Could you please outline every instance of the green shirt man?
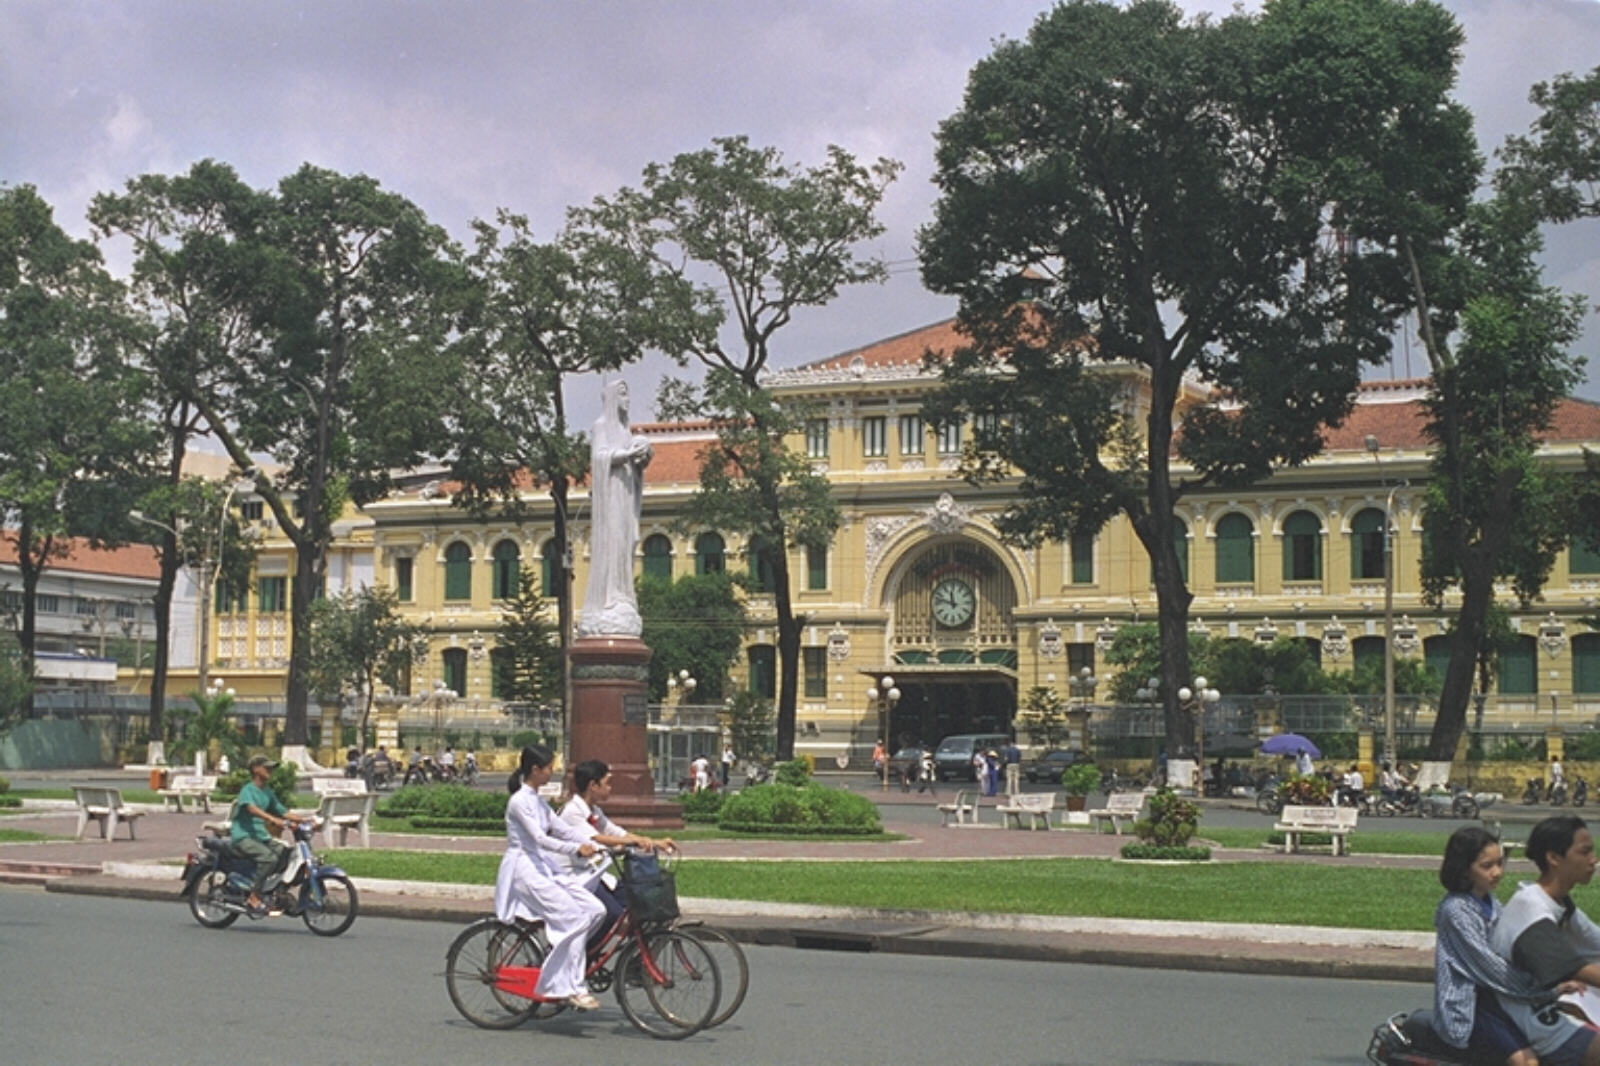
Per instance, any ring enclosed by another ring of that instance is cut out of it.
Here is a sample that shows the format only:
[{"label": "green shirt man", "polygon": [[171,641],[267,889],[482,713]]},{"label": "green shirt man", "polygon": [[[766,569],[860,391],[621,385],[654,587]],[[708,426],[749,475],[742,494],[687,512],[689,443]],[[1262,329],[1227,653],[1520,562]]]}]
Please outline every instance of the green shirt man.
[{"label": "green shirt man", "polygon": [[266,785],[275,764],[264,755],[256,755],[248,763],[252,780],[242,788],[233,810],[230,838],[236,851],[252,860],[256,867],[248,902],[252,918],[265,916],[268,912],[260,894],[267,880],[281,869],[288,854],[287,846],[274,837],[285,825],[299,822]]}]

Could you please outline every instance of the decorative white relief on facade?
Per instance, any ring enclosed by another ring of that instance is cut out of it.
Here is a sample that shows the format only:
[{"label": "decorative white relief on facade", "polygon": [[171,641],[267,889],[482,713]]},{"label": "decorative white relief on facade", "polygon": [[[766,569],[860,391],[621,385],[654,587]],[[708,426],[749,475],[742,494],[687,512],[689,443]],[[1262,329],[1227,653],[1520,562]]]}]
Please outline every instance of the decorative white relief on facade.
[{"label": "decorative white relief on facade", "polygon": [[1349,653],[1350,647],[1347,630],[1339,621],[1335,614],[1323,629],[1322,646],[1325,653],[1335,660],[1341,659]]},{"label": "decorative white relief on facade", "polygon": [[1551,658],[1558,658],[1566,644],[1565,633],[1565,626],[1552,611],[1539,626],[1538,642]]},{"label": "decorative white relief on facade", "polygon": [[940,470],[945,471],[954,471],[960,468],[960,456],[944,456],[939,459],[938,465]]},{"label": "decorative white relief on facade", "polygon": [[1038,644],[1039,654],[1047,660],[1053,661],[1061,655],[1064,649],[1061,629],[1054,623],[1053,619],[1047,619],[1046,623],[1039,629]]},{"label": "decorative white relief on facade", "polygon": [[888,465],[885,459],[878,458],[867,460],[863,469],[868,473],[886,473],[888,470]]},{"label": "decorative white relief on facade", "polygon": [[939,534],[951,534],[957,532],[971,520],[971,509],[956,503],[952,495],[947,492],[941,494],[935,504],[924,511],[925,522],[932,531]]},{"label": "decorative white relief on facade", "polygon": [[1409,656],[1414,655],[1420,650],[1421,646],[1419,631],[1408,615],[1403,615],[1393,632],[1392,639],[1395,650],[1401,654]]},{"label": "decorative white relief on facade", "polygon": [[1097,651],[1102,654],[1109,651],[1119,629],[1111,621],[1107,616],[1096,632],[1096,642]]},{"label": "decorative white relief on facade", "polygon": [[1253,598],[1256,594],[1253,583],[1241,585],[1219,585],[1215,590],[1214,595],[1220,599],[1246,599]]},{"label": "decorative white relief on facade", "polygon": [[883,553],[892,537],[912,521],[911,516],[898,516],[891,518],[873,518],[868,520],[866,535],[866,569],[869,575],[874,572]]},{"label": "decorative white relief on facade", "polygon": [[813,461],[810,466],[811,473],[816,476],[826,476],[830,469],[828,461]]},{"label": "decorative white relief on facade", "polygon": [[1262,622],[1254,629],[1254,640],[1259,644],[1272,644],[1278,637],[1278,629],[1269,618],[1263,618]]},{"label": "decorative white relief on facade", "polygon": [[1199,635],[1209,635],[1210,629],[1204,622],[1202,618],[1196,617],[1189,623],[1189,632]]},{"label": "decorative white relief on facade", "polygon": [[849,658],[851,650],[851,644],[848,632],[837,621],[828,636],[827,645],[827,655],[830,661],[836,663],[842,663]]}]

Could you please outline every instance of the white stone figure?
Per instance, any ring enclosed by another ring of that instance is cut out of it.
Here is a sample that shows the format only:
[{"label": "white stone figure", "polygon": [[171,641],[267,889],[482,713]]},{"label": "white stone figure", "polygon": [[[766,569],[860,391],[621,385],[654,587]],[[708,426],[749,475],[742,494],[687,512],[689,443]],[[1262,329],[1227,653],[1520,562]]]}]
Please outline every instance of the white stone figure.
[{"label": "white stone figure", "polygon": [[630,433],[628,423],[628,393],[626,383],[618,379],[605,385],[602,396],[602,413],[594,423],[591,435],[590,503],[592,512],[589,573],[577,630],[579,636],[614,635],[639,636],[642,632],[642,621],[638,612],[633,581],[633,556],[639,532],[644,470],[652,456],[651,446],[643,437]]}]

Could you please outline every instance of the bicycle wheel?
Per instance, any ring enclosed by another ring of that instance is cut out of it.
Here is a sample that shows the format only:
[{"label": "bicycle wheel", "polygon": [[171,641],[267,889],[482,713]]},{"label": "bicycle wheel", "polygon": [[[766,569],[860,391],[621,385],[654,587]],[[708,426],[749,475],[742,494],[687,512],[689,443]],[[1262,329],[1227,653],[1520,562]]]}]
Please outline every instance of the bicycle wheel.
[{"label": "bicycle wheel", "polygon": [[544,955],[537,942],[522,930],[492,918],[475,921],[459,934],[448,950],[446,964],[447,989],[453,1005],[467,1020],[480,1027],[490,1029],[508,1029],[517,1026],[533,1015],[539,1002],[496,986],[496,977],[500,968],[507,965],[536,966],[542,963]]},{"label": "bicycle wheel", "polygon": [[718,1027],[732,1017],[742,1005],[748,989],[749,973],[745,955],[737,941],[723,929],[705,925],[678,926],[678,930],[700,941],[715,961],[722,984],[720,1009],[707,1024],[706,1028]]},{"label": "bicycle wheel", "polygon": [[1454,815],[1458,818],[1468,819],[1477,817],[1479,813],[1479,806],[1474,797],[1464,793],[1456,796],[1453,801],[1452,808]]},{"label": "bicycle wheel", "polygon": [[358,906],[356,889],[345,876],[327,875],[319,879],[320,891],[308,891],[302,916],[308,928],[316,935],[327,937],[338,936],[348,929],[356,918]]},{"label": "bicycle wheel", "polygon": [[[669,930],[650,934],[647,940],[648,964],[636,944],[627,948],[617,962],[616,985],[619,1006],[637,1028],[655,1038],[672,1040],[683,1039],[703,1029],[716,1014],[722,985],[711,953],[699,942],[684,934]],[[641,990],[653,1010],[643,1011],[638,1000]]]}]

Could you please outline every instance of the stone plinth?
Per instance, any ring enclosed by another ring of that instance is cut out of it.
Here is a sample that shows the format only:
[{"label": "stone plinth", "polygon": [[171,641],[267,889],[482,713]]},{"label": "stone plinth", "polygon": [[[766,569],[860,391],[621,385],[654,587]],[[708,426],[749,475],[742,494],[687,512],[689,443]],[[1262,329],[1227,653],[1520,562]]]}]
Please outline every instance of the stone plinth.
[{"label": "stone plinth", "polygon": [[606,814],[627,828],[682,828],[680,805],[657,800],[648,762],[647,668],[652,652],[638,638],[593,636],[578,639],[569,651],[572,682],[571,746],[572,764],[598,758],[610,765],[613,781],[612,795],[605,805]]}]

